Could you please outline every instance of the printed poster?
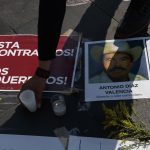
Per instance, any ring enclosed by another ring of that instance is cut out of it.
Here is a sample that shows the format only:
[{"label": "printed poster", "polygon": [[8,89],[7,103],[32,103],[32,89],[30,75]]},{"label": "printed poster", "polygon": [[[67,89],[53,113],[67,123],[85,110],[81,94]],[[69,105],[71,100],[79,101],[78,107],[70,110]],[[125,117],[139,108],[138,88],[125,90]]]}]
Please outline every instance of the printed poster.
[{"label": "printed poster", "polygon": [[55,137],[37,136],[21,135],[5,134],[0,134],[0,150],[51,150],[49,149],[56,150],[65,150],[64,147],[60,141],[59,138]]},{"label": "printed poster", "polygon": [[150,98],[150,93],[148,89],[150,88],[150,59],[149,61],[150,55],[150,38],[130,38],[132,39],[117,40],[95,41],[85,42],[85,101],[91,101],[114,100],[124,100],[131,99]]},{"label": "printed poster", "polygon": [[[38,61],[37,40],[37,35],[3,35],[5,36],[0,36],[0,91],[19,91],[22,85],[23,84],[33,76],[37,65],[38,65]],[[66,35],[61,35],[59,41],[56,51],[56,57],[57,58],[52,61],[51,70],[51,74],[47,80],[46,83],[46,87],[45,92],[61,91],[62,92],[64,91],[69,92],[72,90],[74,83],[74,77],[76,65],[78,47],[79,37],[77,36],[72,36],[70,37]]]},{"label": "printed poster", "polygon": [[[111,139],[101,138],[86,137],[76,136],[70,136],[69,139],[68,146],[68,150],[125,150],[129,149],[126,147],[133,145],[131,144],[135,144],[135,142],[131,141],[126,141],[124,142],[120,140]],[[131,149],[134,150],[148,150],[150,149],[150,145],[145,145],[147,144],[143,145],[142,145],[138,147],[139,146],[135,146]]]}]

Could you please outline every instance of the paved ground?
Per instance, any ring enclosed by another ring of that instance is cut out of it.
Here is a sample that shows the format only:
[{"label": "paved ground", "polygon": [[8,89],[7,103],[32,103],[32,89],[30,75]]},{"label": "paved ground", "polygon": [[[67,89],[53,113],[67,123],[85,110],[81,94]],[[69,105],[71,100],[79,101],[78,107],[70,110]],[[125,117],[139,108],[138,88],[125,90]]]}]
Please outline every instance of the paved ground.
[{"label": "paved ground", "polygon": [[[83,98],[82,93],[69,96],[66,96],[68,109],[68,113],[64,117],[60,118],[55,117],[52,112],[50,104],[48,100],[44,100],[44,106],[41,110],[34,114],[31,114],[25,111],[19,104],[16,98],[16,93],[1,93],[0,100],[0,133],[28,134],[41,135],[56,136],[65,137],[69,134],[78,134],[88,136],[96,136],[107,137],[107,133],[104,132],[102,127],[100,123],[104,118],[104,117],[100,109],[101,102],[94,103],[90,105],[83,103]],[[69,32],[71,28],[71,30],[78,32],[82,32],[85,39],[94,39],[96,40],[113,39],[117,26],[125,12],[130,2],[131,1],[113,0],[114,1],[106,0],[90,0],[68,0],[66,13],[62,29],[62,33]],[[38,0],[0,0],[0,10],[1,14],[0,19],[0,34],[37,34],[38,6]],[[150,117],[149,113],[150,104],[150,100],[134,100],[133,104],[135,108],[139,113],[142,119],[146,124],[149,129],[150,127]],[[116,102],[106,102],[111,105]],[[95,113],[96,115],[92,115]]]}]

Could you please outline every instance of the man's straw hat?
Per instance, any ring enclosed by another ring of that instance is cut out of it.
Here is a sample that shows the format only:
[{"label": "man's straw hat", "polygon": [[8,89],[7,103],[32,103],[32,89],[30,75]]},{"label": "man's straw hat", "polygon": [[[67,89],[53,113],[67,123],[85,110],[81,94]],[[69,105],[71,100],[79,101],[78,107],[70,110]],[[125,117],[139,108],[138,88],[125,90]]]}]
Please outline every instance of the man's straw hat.
[{"label": "man's straw hat", "polygon": [[90,51],[92,59],[98,63],[99,63],[100,59],[100,55],[106,54],[109,53],[113,53],[122,52],[130,54],[133,58],[133,61],[136,61],[141,55],[142,51],[142,47],[138,46],[131,48],[127,42],[125,41],[116,41],[118,42],[114,41],[116,42],[109,42],[105,43],[104,47],[100,46],[96,45],[98,46],[95,46],[91,47],[91,51]]}]

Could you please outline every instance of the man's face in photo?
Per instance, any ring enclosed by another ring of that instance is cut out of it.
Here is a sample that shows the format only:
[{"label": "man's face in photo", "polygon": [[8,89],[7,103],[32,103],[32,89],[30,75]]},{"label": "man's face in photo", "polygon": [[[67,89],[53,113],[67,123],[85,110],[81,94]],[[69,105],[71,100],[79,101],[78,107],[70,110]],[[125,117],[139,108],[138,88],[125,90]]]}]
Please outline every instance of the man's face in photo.
[{"label": "man's face in photo", "polygon": [[132,66],[133,60],[132,56],[131,55],[126,53],[119,52],[117,53],[110,53],[104,54],[102,62],[104,70],[106,73],[112,80],[113,81],[119,82],[120,81],[124,81],[128,80],[128,73],[129,73]]}]

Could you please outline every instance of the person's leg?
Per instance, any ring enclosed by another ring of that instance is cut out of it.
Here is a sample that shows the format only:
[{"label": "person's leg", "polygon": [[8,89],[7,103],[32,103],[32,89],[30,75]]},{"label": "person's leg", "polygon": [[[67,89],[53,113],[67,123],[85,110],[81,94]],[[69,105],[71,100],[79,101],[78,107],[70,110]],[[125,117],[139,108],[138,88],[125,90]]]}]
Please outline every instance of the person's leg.
[{"label": "person's leg", "polygon": [[150,22],[150,0],[132,0],[130,4],[124,17],[118,26],[117,30],[116,31],[115,38],[125,38],[136,37],[145,36],[149,35],[147,33],[148,26]]},{"label": "person's leg", "polygon": [[66,0],[52,0],[54,1],[48,0],[40,0],[39,10],[38,29],[38,46],[39,60],[50,60],[54,58],[55,58],[55,52],[60,34],[63,20],[65,14],[66,4]]},{"label": "person's leg", "polygon": [[[18,95],[19,101],[20,99],[20,95],[23,91],[28,90],[29,90],[33,91],[35,96],[37,107],[37,108],[41,108],[42,92],[44,91],[46,80],[49,77],[50,73],[49,69],[50,69],[51,60],[55,58],[55,51],[57,47],[57,45],[59,41],[60,34],[66,7],[66,0],[58,0],[60,1],[55,0],[51,1],[52,0],[40,0],[39,10],[38,27],[38,56],[39,64],[36,69],[35,73],[32,77],[32,78],[28,80],[25,84],[23,84],[20,91]],[[35,110],[36,112],[36,107]]]}]

